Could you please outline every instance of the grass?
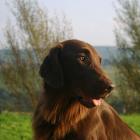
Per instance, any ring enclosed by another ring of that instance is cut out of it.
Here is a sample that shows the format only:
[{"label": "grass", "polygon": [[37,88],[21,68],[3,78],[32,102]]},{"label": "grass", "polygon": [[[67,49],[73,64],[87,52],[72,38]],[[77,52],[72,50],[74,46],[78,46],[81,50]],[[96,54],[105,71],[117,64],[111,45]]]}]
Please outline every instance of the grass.
[{"label": "grass", "polygon": [[140,134],[140,114],[133,114],[131,115],[122,115],[121,117],[133,130],[139,134]]},{"label": "grass", "polygon": [[0,140],[30,140],[32,139],[31,122],[31,115],[23,113],[13,113],[5,112],[1,114],[0,115]]},{"label": "grass", "polygon": [[[29,114],[22,113],[18,113],[2,112],[4,113],[0,114],[0,140],[31,140],[32,138],[31,121],[31,115]],[[129,126],[135,130],[136,132],[140,134],[140,114],[134,114],[130,115],[121,115],[122,119],[126,122],[127,122]]]}]

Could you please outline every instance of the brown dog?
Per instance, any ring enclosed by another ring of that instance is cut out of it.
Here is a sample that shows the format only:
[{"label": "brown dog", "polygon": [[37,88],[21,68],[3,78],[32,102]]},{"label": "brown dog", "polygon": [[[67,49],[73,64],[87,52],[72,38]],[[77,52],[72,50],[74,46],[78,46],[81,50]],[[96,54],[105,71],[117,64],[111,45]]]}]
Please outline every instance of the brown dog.
[{"label": "brown dog", "polygon": [[38,105],[35,112],[33,120],[33,127],[35,136],[34,140],[140,140],[140,137],[136,134],[120,119],[118,115],[111,106],[106,103],[103,99],[110,93],[114,86],[107,76],[105,74],[101,68],[101,58],[92,46],[87,43],[77,40],[69,40],[61,43],[57,46],[51,49],[49,55],[45,59],[40,69],[40,74],[44,81],[44,90],[41,95],[39,101]]}]

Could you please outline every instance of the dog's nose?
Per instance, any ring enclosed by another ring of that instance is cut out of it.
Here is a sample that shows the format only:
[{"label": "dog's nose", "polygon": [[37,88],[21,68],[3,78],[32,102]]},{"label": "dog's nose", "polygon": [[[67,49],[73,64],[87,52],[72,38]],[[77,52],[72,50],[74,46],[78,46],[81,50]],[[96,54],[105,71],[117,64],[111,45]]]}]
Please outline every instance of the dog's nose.
[{"label": "dog's nose", "polygon": [[105,90],[105,92],[106,92],[110,93],[115,87],[115,85],[114,84],[110,84]]}]

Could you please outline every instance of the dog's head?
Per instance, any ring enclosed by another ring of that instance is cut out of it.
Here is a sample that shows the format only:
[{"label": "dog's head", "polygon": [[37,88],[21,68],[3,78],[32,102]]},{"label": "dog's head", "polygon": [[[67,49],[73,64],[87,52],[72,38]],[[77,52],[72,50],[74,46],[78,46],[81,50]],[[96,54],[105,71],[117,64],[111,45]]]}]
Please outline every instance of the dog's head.
[{"label": "dog's head", "polygon": [[49,55],[45,58],[43,63],[41,66],[40,70],[40,74],[43,78],[46,83],[53,88],[63,89],[64,88],[73,91],[71,97],[75,97],[79,100],[81,104],[85,105],[86,107],[90,107],[101,104],[101,99],[106,97],[111,91],[114,87],[110,79],[106,76],[101,67],[101,58],[94,48],[90,45],[88,43],[77,40],[68,40],[59,44],[55,47],[51,49]]}]

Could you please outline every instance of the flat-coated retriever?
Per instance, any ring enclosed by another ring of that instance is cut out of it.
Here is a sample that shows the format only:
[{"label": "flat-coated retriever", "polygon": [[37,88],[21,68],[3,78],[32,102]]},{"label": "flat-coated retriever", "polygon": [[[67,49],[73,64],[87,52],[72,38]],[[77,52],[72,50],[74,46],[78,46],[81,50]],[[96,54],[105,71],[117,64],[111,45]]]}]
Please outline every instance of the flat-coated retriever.
[{"label": "flat-coated retriever", "polygon": [[115,110],[108,104],[103,99],[108,96],[113,88],[114,87],[110,79],[106,76],[101,67],[101,58],[93,47],[87,43],[82,41],[76,40],[68,40],[58,44],[57,46],[51,49],[40,68],[40,74],[43,79],[44,83],[43,88],[43,92],[41,93],[39,101],[35,111],[33,119],[34,139],[37,140],[140,140],[140,137],[129,128],[119,117]]}]

